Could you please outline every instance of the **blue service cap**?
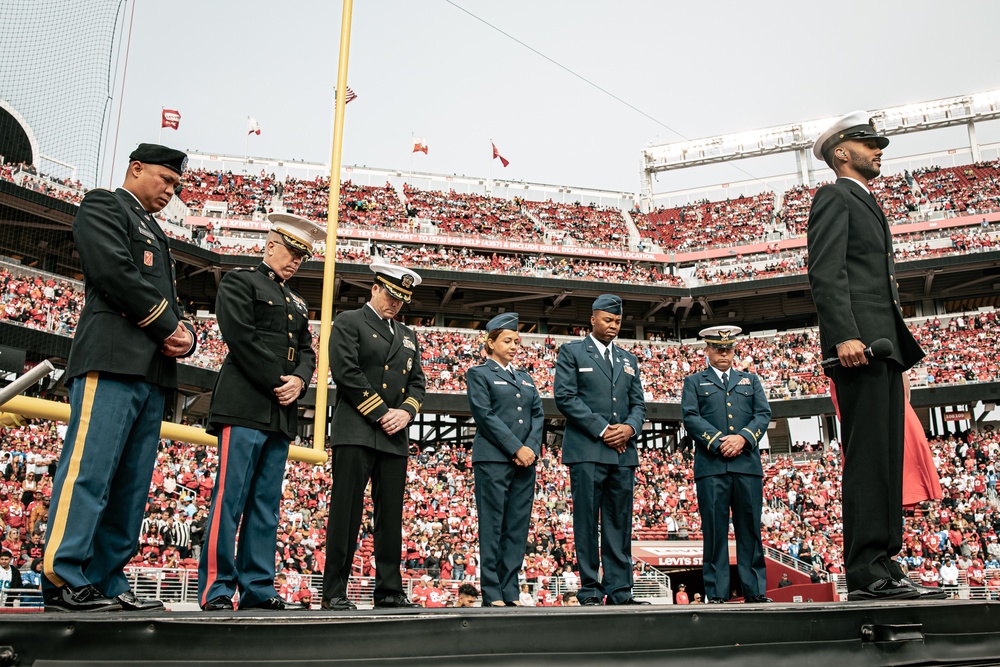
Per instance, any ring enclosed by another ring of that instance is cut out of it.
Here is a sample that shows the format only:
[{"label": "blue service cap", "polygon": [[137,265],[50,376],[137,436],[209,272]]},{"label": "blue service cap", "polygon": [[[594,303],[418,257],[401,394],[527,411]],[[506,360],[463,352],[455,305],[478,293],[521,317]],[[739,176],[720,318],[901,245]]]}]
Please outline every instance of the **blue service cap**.
[{"label": "blue service cap", "polygon": [[609,294],[601,294],[593,303],[592,310],[596,311],[598,310],[621,316],[623,312],[623,303],[621,298],[615,295]]},{"label": "blue service cap", "polygon": [[496,316],[487,322],[486,327],[487,332],[490,333],[498,329],[504,329],[514,331],[518,331],[519,314],[515,312],[507,312]]}]

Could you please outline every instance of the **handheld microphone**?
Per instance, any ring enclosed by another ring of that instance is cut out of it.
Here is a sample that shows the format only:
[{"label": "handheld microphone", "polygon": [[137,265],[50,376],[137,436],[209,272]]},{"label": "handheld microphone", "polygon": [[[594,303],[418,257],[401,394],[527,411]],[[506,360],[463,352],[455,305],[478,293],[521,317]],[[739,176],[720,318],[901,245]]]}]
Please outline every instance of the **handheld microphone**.
[{"label": "handheld microphone", "polygon": [[[890,356],[894,350],[892,342],[885,338],[881,338],[872,342],[869,346],[864,349],[864,354],[870,359],[881,359]],[[824,359],[820,363],[821,367],[826,368],[840,365],[840,357],[833,357]]]}]

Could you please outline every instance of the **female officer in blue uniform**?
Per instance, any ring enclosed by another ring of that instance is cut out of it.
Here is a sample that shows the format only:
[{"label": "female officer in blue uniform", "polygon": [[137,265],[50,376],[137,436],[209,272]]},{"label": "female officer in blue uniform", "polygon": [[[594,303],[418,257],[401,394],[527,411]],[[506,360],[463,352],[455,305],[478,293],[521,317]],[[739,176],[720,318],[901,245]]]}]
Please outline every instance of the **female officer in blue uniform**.
[{"label": "female officer in blue uniform", "polygon": [[473,458],[475,493],[479,524],[481,583],[483,606],[516,606],[519,598],[518,577],[525,554],[535,485],[535,462],[540,453],[544,415],[541,399],[530,375],[513,367],[512,363],[520,347],[517,313],[504,313],[488,321],[485,347],[488,358],[483,364],[469,368],[466,375],[468,400],[477,428],[473,443]]}]

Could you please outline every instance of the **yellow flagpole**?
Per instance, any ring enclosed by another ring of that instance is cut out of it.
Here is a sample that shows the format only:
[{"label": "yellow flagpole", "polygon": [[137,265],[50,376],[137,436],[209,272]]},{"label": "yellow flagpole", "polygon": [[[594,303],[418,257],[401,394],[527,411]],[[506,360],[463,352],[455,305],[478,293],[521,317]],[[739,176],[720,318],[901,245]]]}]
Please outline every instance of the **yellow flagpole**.
[{"label": "yellow flagpole", "polygon": [[[25,396],[15,396],[0,407],[0,433],[4,425],[15,425],[19,420],[19,416],[65,422],[69,421],[71,409],[69,404]],[[218,446],[218,437],[209,434],[203,429],[171,422],[161,422],[160,437],[167,439],[214,447]],[[288,458],[295,461],[302,461],[314,464],[324,464],[327,457],[324,451],[317,452],[310,448],[292,445],[289,449]]]},{"label": "yellow flagpole", "polygon": [[315,410],[314,435],[314,449],[326,459],[325,451],[327,424],[329,353],[329,343],[335,306],[334,297],[337,229],[338,225],[340,182],[339,178],[342,160],[343,136],[348,74],[348,63],[352,14],[352,0],[343,0],[343,8],[336,94],[335,115],[330,167],[326,250],[324,266]]}]

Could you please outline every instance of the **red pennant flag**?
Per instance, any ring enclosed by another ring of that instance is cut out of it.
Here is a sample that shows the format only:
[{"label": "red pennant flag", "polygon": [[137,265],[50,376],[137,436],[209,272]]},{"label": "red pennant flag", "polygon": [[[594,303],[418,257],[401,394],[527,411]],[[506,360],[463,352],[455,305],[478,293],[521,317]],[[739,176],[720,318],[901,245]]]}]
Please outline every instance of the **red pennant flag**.
[{"label": "red pennant flag", "polygon": [[413,141],[414,143],[412,152],[423,152],[426,156],[428,153],[428,146],[424,138],[414,138]]},{"label": "red pennant flag", "polygon": [[260,135],[261,131],[260,126],[257,120],[252,117],[248,117],[248,134],[253,134]]},{"label": "red pennant flag", "polygon": [[493,142],[490,143],[493,149],[493,159],[499,158],[502,164],[502,166],[506,168],[509,164],[509,161],[502,156],[498,151],[498,150]]},{"label": "red pennant flag", "polygon": [[161,128],[170,128],[175,130],[179,130],[179,124],[181,117],[180,113],[176,110],[162,109],[161,122]]},{"label": "red pennant flag", "polygon": [[[358,97],[356,93],[348,86],[346,88],[345,105],[349,103]],[[334,88],[334,94],[336,98],[336,88]]]}]

